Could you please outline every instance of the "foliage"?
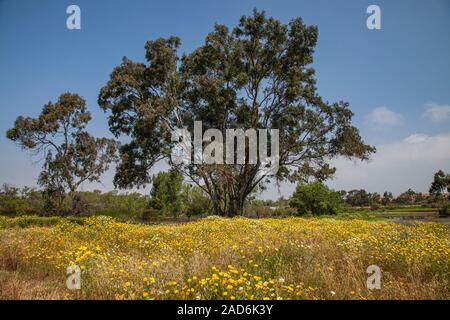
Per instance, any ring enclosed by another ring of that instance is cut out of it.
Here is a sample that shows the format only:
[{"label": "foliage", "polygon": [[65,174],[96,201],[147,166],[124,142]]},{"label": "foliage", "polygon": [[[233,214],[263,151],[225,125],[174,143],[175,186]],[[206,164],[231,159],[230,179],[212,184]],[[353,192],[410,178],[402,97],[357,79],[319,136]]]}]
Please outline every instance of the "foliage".
[{"label": "foliage", "polygon": [[195,216],[199,216],[208,214],[211,208],[210,200],[205,193],[204,190],[195,185],[185,184],[184,183],[182,193],[183,211],[187,217]]},{"label": "foliage", "polygon": [[[377,205],[381,203],[381,198],[379,194],[377,193],[370,193],[363,189],[355,189],[344,193],[343,196],[346,203],[352,206],[372,206]],[[388,193],[387,196],[389,197]]]},{"label": "foliage", "polygon": [[42,196],[40,192],[32,188],[26,187],[20,189],[16,187],[6,184],[4,184],[0,189],[0,214],[9,215],[30,215],[37,214],[40,212],[42,204]]},{"label": "foliage", "polygon": [[450,174],[446,174],[441,170],[437,171],[434,175],[433,181],[429,190],[429,192],[433,194],[437,193],[441,193],[445,191],[450,192]]},{"label": "foliage", "polygon": [[[115,185],[119,187],[139,186],[150,182],[150,170],[157,161],[165,158],[174,167],[170,160],[170,151],[174,143],[171,138],[172,129],[186,127],[192,132],[194,120],[202,120],[204,130],[212,128],[220,130],[225,137],[226,129],[271,128],[279,129],[280,147],[279,169],[275,179],[297,181],[312,177],[323,181],[336,171],[329,164],[330,159],[338,156],[366,160],[376,149],[363,143],[358,130],[351,122],[353,114],[347,102],[327,103],[317,93],[315,71],[311,66],[318,35],[318,27],[305,25],[299,17],[286,25],[255,10],[252,16],[242,16],[238,25],[231,30],[225,25],[217,24],[212,32],[207,35],[204,44],[180,58],[177,52],[180,42],[178,37],[162,38],[145,43],[146,63],[134,62],[126,58],[112,71],[109,81],[100,91],[98,103],[109,116],[110,131],[117,137],[127,135],[131,141],[120,148],[121,160],[115,176]],[[227,165],[207,165],[193,164],[176,166],[188,177],[208,194],[212,202],[214,213],[218,215],[232,215],[241,214],[247,197],[258,188],[262,188],[270,181],[263,163],[249,164],[247,160],[245,164]]]},{"label": "foliage", "polygon": [[182,206],[181,197],[183,185],[183,177],[178,171],[171,171],[169,172],[160,172],[152,179],[153,183],[150,196],[149,206],[154,209],[159,210],[163,215],[167,215],[171,214],[175,217],[179,215],[182,211]]},{"label": "foliage", "polygon": [[330,189],[325,184],[318,182],[307,184],[299,184],[291,198],[290,205],[297,209],[297,213],[300,215],[308,214],[317,215],[336,214],[339,212],[341,203],[340,194]]},{"label": "foliage", "polygon": [[83,201],[88,204],[88,210],[84,215],[103,215],[113,217],[119,219],[134,219],[140,216],[142,212],[148,205],[148,197],[137,192],[121,193],[114,191],[103,193],[99,191],[95,191],[93,192],[86,192],[80,193],[84,200]]},{"label": "foliage", "polygon": [[71,222],[79,224],[83,224],[83,218],[67,217],[64,218],[55,216],[46,217],[32,216],[25,215],[11,218],[0,217],[0,228],[12,228],[17,227],[21,228],[34,227],[47,227],[54,226],[66,222]]},{"label": "foliage", "polygon": [[392,193],[391,192],[385,191],[381,200],[381,202],[384,206],[388,205],[392,202],[394,198]]},{"label": "foliage", "polygon": [[450,215],[450,200],[447,196],[440,193],[436,193],[431,196],[431,197],[427,198],[427,201],[429,205],[433,208],[437,208],[440,216],[446,217]]},{"label": "foliage", "polygon": [[[77,192],[78,200],[79,204],[82,209],[81,215],[85,216],[94,215],[105,215],[120,219],[130,219],[137,218],[148,205],[148,197],[138,193],[119,193],[114,191],[103,193],[98,190],[91,191]],[[27,187],[20,189],[9,185],[5,185],[0,188],[0,214],[13,216],[34,215],[48,216],[52,214],[48,209],[48,205],[46,197],[48,190],[39,190]],[[63,201],[63,212],[70,212],[70,203]],[[66,199],[67,195],[62,195]],[[50,200],[55,199],[51,196]]]},{"label": "foliage", "polygon": [[49,102],[45,105],[37,118],[19,116],[16,120],[13,128],[9,129],[6,134],[8,138],[15,142],[23,149],[42,156],[44,160],[43,169],[39,176],[38,183],[45,188],[49,206],[54,207],[56,211],[61,210],[65,192],[69,192],[72,199],[72,214],[81,213],[75,200],[78,187],[85,181],[99,181],[101,175],[107,170],[110,163],[115,157],[117,143],[112,139],[92,137],[86,130],[86,125],[91,119],[91,114],[87,111],[85,100],[77,94],[63,93],[56,103]]},{"label": "foliage", "polygon": [[395,200],[396,203],[403,204],[409,204],[414,203],[418,194],[413,190],[410,187],[408,190],[400,194]]}]

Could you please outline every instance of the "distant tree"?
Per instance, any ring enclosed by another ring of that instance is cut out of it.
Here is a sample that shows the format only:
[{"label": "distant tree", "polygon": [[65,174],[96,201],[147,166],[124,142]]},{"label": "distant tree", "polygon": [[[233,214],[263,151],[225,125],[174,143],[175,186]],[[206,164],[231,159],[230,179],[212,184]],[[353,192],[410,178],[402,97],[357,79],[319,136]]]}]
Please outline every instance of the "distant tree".
[{"label": "distant tree", "polygon": [[162,215],[167,215],[171,214],[175,217],[179,215],[182,211],[182,199],[183,177],[178,171],[171,171],[167,172],[160,172],[152,178],[152,188],[150,192],[150,197],[149,206],[154,209],[159,210]]},{"label": "distant tree", "polygon": [[434,178],[430,188],[429,192],[433,194],[446,192],[444,191],[450,192],[450,174],[445,174],[444,171],[440,170],[434,174]]},{"label": "distant tree", "polygon": [[91,114],[87,111],[85,100],[77,94],[63,93],[56,103],[49,102],[45,105],[37,118],[25,117],[20,116],[16,119],[14,127],[8,130],[5,136],[18,144],[23,150],[31,151],[34,155],[40,155],[44,159],[43,170],[39,175],[38,182],[44,188],[48,199],[57,201],[56,207],[60,207],[64,193],[68,191],[72,204],[72,214],[79,214],[77,207],[78,198],[76,191],[81,184],[86,181],[99,181],[101,176],[108,168],[110,163],[115,160],[117,143],[114,139],[94,138],[86,130],[86,125],[91,119]]},{"label": "distant tree", "polygon": [[289,199],[287,199],[283,196],[280,196],[277,200],[275,204],[276,206],[280,207],[284,207],[289,205]]},{"label": "distant tree", "polygon": [[366,206],[370,205],[371,198],[370,193],[363,189],[355,189],[349,191],[346,196],[346,202],[352,206]]},{"label": "distant tree", "polygon": [[347,191],[345,190],[340,190],[338,191],[340,195],[342,201],[346,201],[345,200],[347,196]]},{"label": "distant tree", "polygon": [[427,199],[421,194],[423,193],[416,193],[416,195],[414,197],[414,203],[418,204],[423,202]]},{"label": "distant tree", "polygon": [[0,214],[11,215],[16,215],[39,214],[42,207],[42,196],[41,192],[37,191],[36,189],[27,187],[19,188],[12,186],[8,184],[3,184],[0,188]]},{"label": "distant tree", "polygon": [[392,202],[394,198],[392,193],[387,191],[385,191],[381,200],[381,203],[384,205],[388,205]]},{"label": "distant tree", "polygon": [[377,205],[381,203],[381,195],[376,192],[372,193],[369,193],[369,204],[373,206],[373,205]]},{"label": "distant tree", "polygon": [[20,189],[10,184],[4,183],[0,188],[0,194],[6,197],[13,198],[18,198],[20,194]]},{"label": "distant tree", "polygon": [[203,189],[195,185],[188,184],[184,184],[183,187],[182,193],[183,211],[186,215],[188,217],[199,215],[203,215],[208,213],[210,209],[210,202],[209,198]]},{"label": "distant tree", "polygon": [[394,201],[400,204],[410,204],[415,202],[415,200],[417,193],[413,190],[410,187],[408,190],[400,194]]},{"label": "distant tree", "polygon": [[336,214],[340,210],[341,200],[339,192],[332,191],[325,184],[318,182],[308,184],[300,183],[293,194],[290,201],[290,206],[297,209],[297,213],[300,215],[307,214],[317,215]]},{"label": "distant tree", "polygon": [[[123,62],[112,71],[110,79],[100,92],[98,102],[105,112],[109,112],[109,125],[113,135],[128,135],[131,141],[121,147],[121,161],[117,169],[114,182],[117,187],[128,187],[150,183],[150,170],[160,159],[168,159],[171,166],[175,167],[170,158],[172,143],[170,134],[174,128],[187,127],[192,133],[195,120],[202,120],[204,132],[211,128],[219,129],[224,137],[227,129],[272,128],[279,130],[280,151],[279,170],[273,180],[305,181],[311,177],[322,181],[334,174],[335,168],[330,166],[330,159],[340,156],[356,159],[366,160],[375,151],[374,147],[364,144],[357,128],[351,124],[353,115],[347,102],[328,103],[317,93],[315,71],[311,66],[318,35],[318,27],[305,25],[299,17],[286,25],[275,19],[266,17],[264,12],[255,10],[252,16],[242,16],[239,25],[231,30],[225,25],[216,24],[214,30],[206,36],[205,43],[190,53],[180,57],[177,52],[181,41],[178,37],[162,38],[145,43],[147,63],[140,63],[124,58]],[[263,163],[250,164],[246,160],[244,164],[226,165],[187,164],[176,167],[181,171],[208,194],[212,202],[214,214],[235,216],[243,213],[244,204],[251,193],[271,181]]]}]

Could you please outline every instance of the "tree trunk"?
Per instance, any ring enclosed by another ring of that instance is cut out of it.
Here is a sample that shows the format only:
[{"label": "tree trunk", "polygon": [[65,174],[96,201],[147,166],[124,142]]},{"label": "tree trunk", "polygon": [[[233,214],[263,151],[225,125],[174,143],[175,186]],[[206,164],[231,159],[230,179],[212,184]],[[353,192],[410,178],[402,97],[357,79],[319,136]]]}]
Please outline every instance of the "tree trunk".
[{"label": "tree trunk", "polygon": [[242,216],[244,207],[245,199],[246,197],[239,196],[233,197],[227,196],[229,201],[224,201],[224,199],[217,197],[211,197],[212,199],[213,209],[214,215],[231,217],[238,216]]},{"label": "tree trunk", "polygon": [[244,204],[247,197],[250,193],[247,189],[242,187],[246,185],[246,183],[237,181],[233,178],[226,177],[221,179],[220,177],[215,179],[209,178],[204,178],[207,185],[207,191],[212,203],[214,215],[232,217],[240,215],[243,215],[244,209]]},{"label": "tree trunk", "polygon": [[70,194],[71,203],[72,213],[75,216],[80,216],[81,212],[81,196],[75,191],[71,191]]}]

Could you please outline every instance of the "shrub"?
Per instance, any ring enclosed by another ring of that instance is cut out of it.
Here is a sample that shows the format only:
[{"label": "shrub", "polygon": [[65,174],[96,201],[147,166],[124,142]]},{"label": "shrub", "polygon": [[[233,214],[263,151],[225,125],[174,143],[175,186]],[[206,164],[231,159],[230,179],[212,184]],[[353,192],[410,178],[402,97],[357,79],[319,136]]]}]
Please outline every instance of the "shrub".
[{"label": "shrub", "polygon": [[317,183],[305,184],[299,184],[296,189],[291,199],[290,204],[292,207],[297,209],[297,214],[301,215],[305,214],[314,215],[333,214],[337,214],[340,210],[341,199],[339,193],[329,189],[326,185],[316,182]]},{"label": "shrub", "polygon": [[181,200],[183,209],[183,211],[187,217],[206,215],[210,211],[211,205],[210,201],[206,194],[200,187],[193,185],[185,184],[182,188]]},{"label": "shrub", "polygon": [[162,215],[166,216],[170,214],[176,217],[182,212],[182,201],[181,201],[183,185],[183,177],[178,171],[171,171],[169,172],[160,172],[152,178],[152,188],[150,192],[150,196],[149,207],[156,210],[159,210]]},{"label": "shrub", "polygon": [[161,216],[160,211],[152,208],[147,208],[143,210],[142,209],[141,220],[145,222],[150,221],[157,220],[161,218]]},{"label": "shrub", "polygon": [[438,213],[439,211],[439,215],[445,217],[449,216],[449,214],[450,214],[447,206],[441,208],[439,208]]}]

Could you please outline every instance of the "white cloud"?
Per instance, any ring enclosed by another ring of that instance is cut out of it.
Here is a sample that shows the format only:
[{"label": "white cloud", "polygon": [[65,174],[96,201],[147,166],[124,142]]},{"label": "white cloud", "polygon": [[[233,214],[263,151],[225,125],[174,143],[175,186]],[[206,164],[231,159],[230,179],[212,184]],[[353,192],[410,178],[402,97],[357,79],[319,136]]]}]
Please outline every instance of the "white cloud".
[{"label": "white cloud", "polygon": [[421,143],[425,141],[429,138],[429,136],[425,134],[417,133],[419,134],[413,134],[404,139],[404,143],[405,142],[412,144],[417,143]]},{"label": "white cloud", "polygon": [[445,121],[450,119],[450,105],[440,105],[433,103],[428,103],[425,107],[425,111],[422,116],[434,122],[438,122]]},{"label": "white cloud", "polygon": [[430,136],[418,133],[409,136],[403,140],[398,142],[377,146],[377,151],[369,162],[356,162],[343,159],[336,160],[333,164],[337,168],[336,177],[329,183],[332,188],[350,190],[348,189],[362,188],[374,192],[382,192],[386,190],[391,191],[397,194],[410,188],[424,192],[428,190],[435,172],[440,169],[450,172],[450,134]]},{"label": "white cloud", "polygon": [[393,111],[386,107],[378,107],[374,109],[366,116],[366,121],[370,124],[376,126],[396,126],[401,124],[403,120],[403,116],[400,114]]}]

